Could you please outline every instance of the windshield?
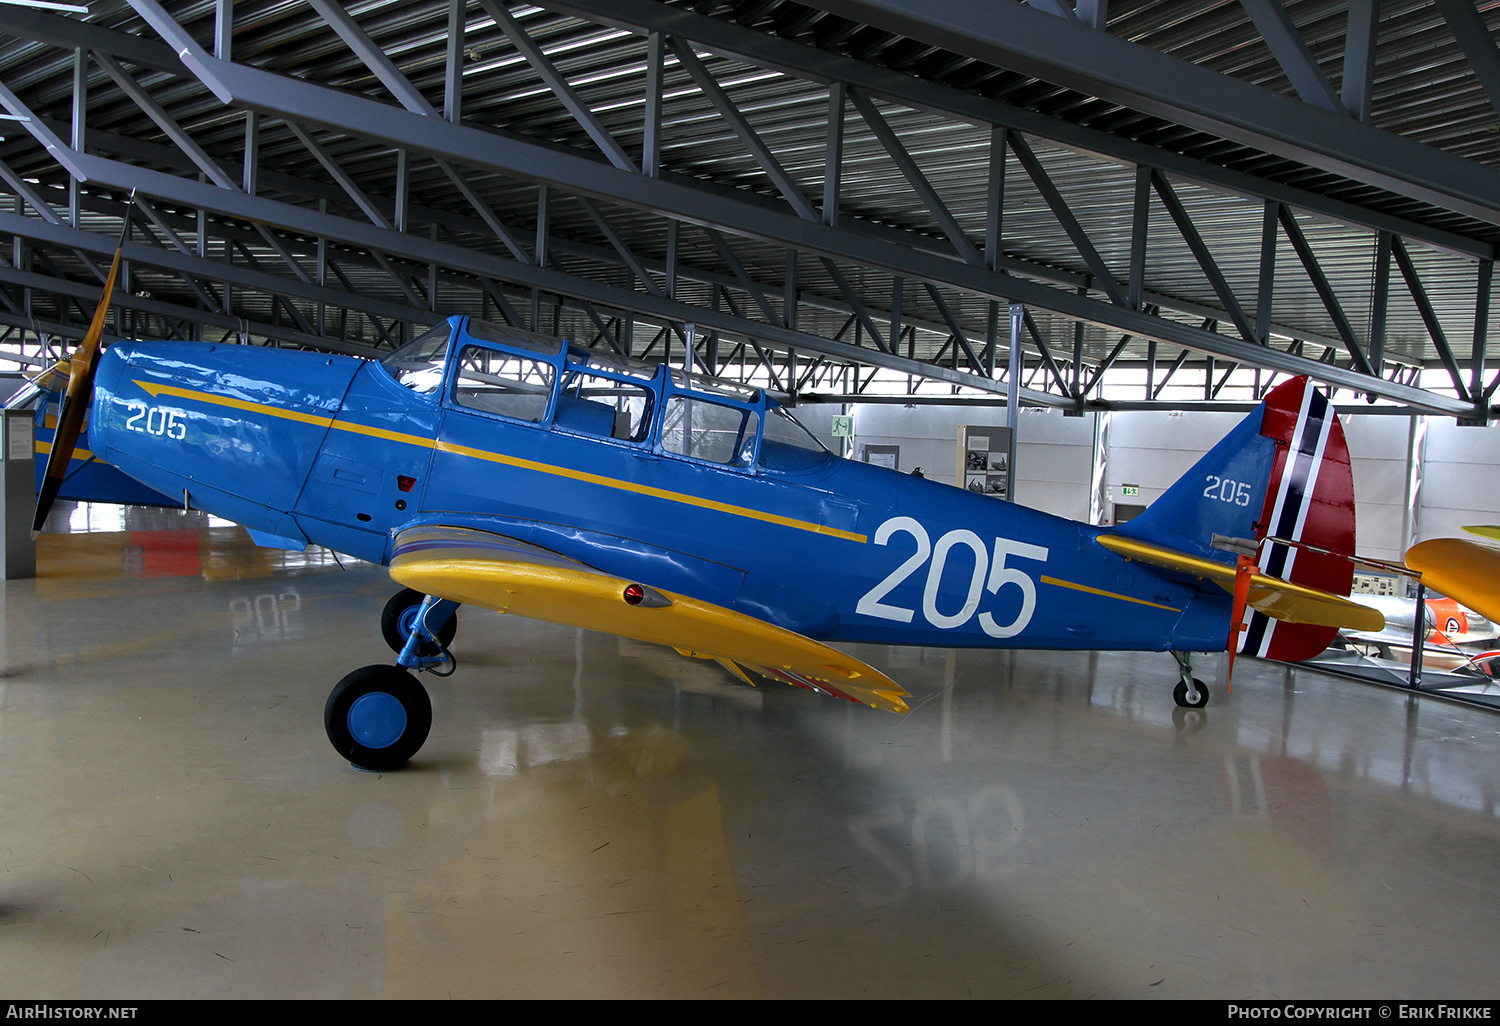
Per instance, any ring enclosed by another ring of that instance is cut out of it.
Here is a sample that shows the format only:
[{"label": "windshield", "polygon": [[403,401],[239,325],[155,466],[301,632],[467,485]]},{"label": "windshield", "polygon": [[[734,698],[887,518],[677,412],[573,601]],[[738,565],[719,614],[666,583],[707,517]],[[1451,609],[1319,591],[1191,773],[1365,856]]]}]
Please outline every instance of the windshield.
[{"label": "windshield", "polygon": [[421,394],[433,394],[440,388],[451,334],[451,326],[445,320],[417,338],[380,359],[380,363],[399,383]]},{"label": "windshield", "polygon": [[769,470],[787,471],[806,470],[820,465],[832,457],[832,453],[784,408],[776,407],[768,411],[763,430],[763,439],[759,461],[761,466]]}]

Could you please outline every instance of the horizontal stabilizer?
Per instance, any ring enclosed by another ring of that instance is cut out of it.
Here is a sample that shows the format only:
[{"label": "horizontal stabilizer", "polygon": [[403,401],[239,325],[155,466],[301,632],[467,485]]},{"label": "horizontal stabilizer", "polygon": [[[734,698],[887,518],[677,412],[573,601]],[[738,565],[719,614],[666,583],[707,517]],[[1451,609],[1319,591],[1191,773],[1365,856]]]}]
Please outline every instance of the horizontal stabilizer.
[{"label": "horizontal stabilizer", "polygon": [[471,529],[438,526],[412,528],[397,534],[390,572],[397,583],[452,601],[669,646],[686,654],[735,663],[767,676],[888,711],[907,713],[906,691],[883,674],[859,660],[812,639],[727,608],[612,576],[556,553],[509,537]]},{"label": "horizontal stabilizer", "polygon": [[1408,567],[1422,574],[1422,583],[1491,619],[1500,622],[1500,571],[1500,550],[1463,539],[1444,538],[1421,542],[1407,551],[1406,560]]},{"label": "horizontal stabilizer", "polygon": [[[1385,626],[1384,616],[1378,611],[1325,591],[1262,574],[1252,574],[1247,605],[1272,618],[1289,623],[1379,632]],[[1236,577],[1236,567],[1137,540],[1110,534],[1101,534],[1097,539],[1100,545],[1123,557],[1213,582],[1233,594]]]}]

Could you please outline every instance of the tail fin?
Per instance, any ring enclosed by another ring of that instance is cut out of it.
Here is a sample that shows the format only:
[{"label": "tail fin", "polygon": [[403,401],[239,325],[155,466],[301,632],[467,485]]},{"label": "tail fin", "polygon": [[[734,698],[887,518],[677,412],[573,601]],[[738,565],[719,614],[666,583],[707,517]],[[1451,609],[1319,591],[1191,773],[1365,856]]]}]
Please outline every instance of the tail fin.
[{"label": "tail fin", "polygon": [[[1352,479],[1346,442],[1332,404],[1303,376],[1273,388],[1260,408],[1245,419],[1140,516],[1115,530],[1118,535],[1171,548],[1233,566],[1237,557],[1223,542],[1237,540],[1254,541],[1258,566],[1264,574],[1339,595],[1350,594],[1354,564],[1336,555],[1324,555],[1265,540],[1269,537],[1297,541],[1348,556],[1354,552],[1355,528]],[[1318,654],[1333,640],[1338,628],[1279,622],[1255,611],[1239,641],[1240,652],[1278,660],[1298,661]]]},{"label": "tail fin", "polygon": [[[1350,594],[1354,565],[1342,557],[1355,553],[1355,517],[1353,483],[1347,444],[1336,413],[1328,399],[1303,377],[1280,384],[1267,396],[1262,434],[1276,441],[1277,455],[1260,521],[1258,562],[1264,573],[1340,595]],[[1242,653],[1295,662],[1319,654],[1333,639],[1338,629],[1277,622],[1255,612],[1240,645]],[[1339,555],[1327,555],[1265,541],[1267,537],[1300,541]]]}]

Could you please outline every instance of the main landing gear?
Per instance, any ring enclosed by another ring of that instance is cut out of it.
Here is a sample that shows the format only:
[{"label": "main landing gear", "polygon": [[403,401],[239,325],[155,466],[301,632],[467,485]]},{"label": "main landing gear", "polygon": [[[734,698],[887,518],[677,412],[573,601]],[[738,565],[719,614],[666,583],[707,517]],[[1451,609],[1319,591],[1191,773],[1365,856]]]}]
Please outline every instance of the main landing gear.
[{"label": "main landing gear", "polygon": [[[405,588],[391,597],[384,606],[381,617],[382,636],[391,650],[399,655],[410,637],[425,596],[414,589]],[[450,647],[455,636],[457,624],[456,617],[450,617],[437,632],[437,646],[428,641],[421,644],[418,651],[423,655],[436,655],[439,647],[446,649]]]},{"label": "main landing gear", "polygon": [[396,666],[379,664],[363,667],[345,676],[333,689],[324,708],[325,732],[336,751],[356,766],[377,772],[403,767],[425,742],[431,727],[431,704],[427,691],[410,670],[448,676],[456,669],[456,661],[447,648],[455,635],[457,603],[405,589],[387,602],[381,619],[382,635],[398,656]]},{"label": "main landing gear", "polygon": [[1181,707],[1195,709],[1206,706],[1209,699],[1209,692],[1203,682],[1193,677],[1190,661],[1190,653],[1173,651],[1172,654],[1179,664],[1180,681],[1173,690],[1174,702]]}]

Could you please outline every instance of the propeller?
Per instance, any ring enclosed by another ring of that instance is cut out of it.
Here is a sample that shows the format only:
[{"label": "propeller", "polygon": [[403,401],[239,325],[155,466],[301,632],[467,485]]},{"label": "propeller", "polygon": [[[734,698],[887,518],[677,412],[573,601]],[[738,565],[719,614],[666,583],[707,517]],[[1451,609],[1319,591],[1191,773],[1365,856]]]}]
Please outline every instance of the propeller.
[{"label": "propeller", "polygon": [[37,503],[32,529],[33,539],[39,534],[64,481],[91,401],[103,330],[122,256],[123,247],[129,232],[134,195],[132,191],[120,238],[89,329],[68,362],[68,383],[59,410],[51,449]]}]

